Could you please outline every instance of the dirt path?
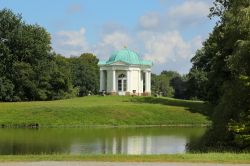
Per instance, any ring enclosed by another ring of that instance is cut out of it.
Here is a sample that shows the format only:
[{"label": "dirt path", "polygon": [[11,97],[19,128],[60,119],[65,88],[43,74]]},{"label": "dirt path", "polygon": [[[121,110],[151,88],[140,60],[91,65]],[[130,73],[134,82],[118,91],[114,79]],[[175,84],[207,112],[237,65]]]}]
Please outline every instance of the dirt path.
[{"label": "dirt path", "polygon": [[87,162],[67,161],[63,161],[59,162],[55,161],[41,161],[37,162],[4,162],[0,163],[0,166],[202,166],[200,165],[205,166],[250,166],[250,164],[224,164],[206,163],[170,163],[164,162],[166,163],[160,162]]}]

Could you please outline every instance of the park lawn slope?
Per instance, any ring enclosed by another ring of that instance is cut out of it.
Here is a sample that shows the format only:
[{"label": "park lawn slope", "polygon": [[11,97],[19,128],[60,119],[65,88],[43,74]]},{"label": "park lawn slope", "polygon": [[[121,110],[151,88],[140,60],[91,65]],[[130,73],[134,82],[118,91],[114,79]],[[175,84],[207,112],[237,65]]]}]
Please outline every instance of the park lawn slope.
[{"label": "park lawn slope", "polygon": [[210,107],[206,104],[202,102],[194,101],[180,100],[168,98],[140,97],[122,96],[89,96],[63,100],[31,102],[16,102],[0,103],[0,125],[3,127],[28,127],[36,124],[40,127],[73,127],[96,126],[144,126],[149,125],[186,126],[192,126],[209,125],[210,123],[206,114]]}]

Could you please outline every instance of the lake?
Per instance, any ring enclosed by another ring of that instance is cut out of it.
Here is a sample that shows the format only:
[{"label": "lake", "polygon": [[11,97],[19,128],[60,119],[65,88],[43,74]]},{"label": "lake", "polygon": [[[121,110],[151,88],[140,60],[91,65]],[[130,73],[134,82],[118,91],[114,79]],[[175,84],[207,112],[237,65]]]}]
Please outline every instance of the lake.
[{"label": "lake", "polygon": [[190,141],[194,141],[200,138],[205,132],[207,128],[197,127],[152,127],[150,128],[69,128],[65,129],[59,128],[24,129],[10,129],[4,128],[0,129],[0,154],[4,155],[17,154],[53,154],[51,153],[64,154],[167,154],[184,153],[188,151],[186,146]]}]

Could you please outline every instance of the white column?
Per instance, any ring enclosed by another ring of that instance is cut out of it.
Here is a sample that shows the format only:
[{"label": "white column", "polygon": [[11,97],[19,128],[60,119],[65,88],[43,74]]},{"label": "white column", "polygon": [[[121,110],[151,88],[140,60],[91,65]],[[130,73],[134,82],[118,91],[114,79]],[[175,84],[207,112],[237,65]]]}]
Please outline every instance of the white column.
[{"label": "white column", "polygon": [[115,92],[116,92],[116,71],[113,69],[112,73],[113,83],[112,91]]},{"label": "white column", "polygon": [[103,86],[103,82],[104,76],[103,71],[104,70],[100,69],[100,87],[99,91],[102,92],[103,89],[104,91]]},{"label": "white column", "polygon": [[145,92],[148,92],[148,87],[149,89],[148,85],[149,87],[148,81],[149,77],[148,79],[148,71],[145,71]]},{"label": "white column", "polygon": [[130,70],[127,70],[127,92],[130,92]]},{"label": "white column", "polygon": [[148,86],[149,88],[148,89],[149,91],[147,92],[151,92],[151,72],[149,70],[149,75]]},{"label": "white column", "polygon": [[138,73],[138,91],[135,92],[139,94],[140,93],[141,83],[141,70],[139,70]]}]

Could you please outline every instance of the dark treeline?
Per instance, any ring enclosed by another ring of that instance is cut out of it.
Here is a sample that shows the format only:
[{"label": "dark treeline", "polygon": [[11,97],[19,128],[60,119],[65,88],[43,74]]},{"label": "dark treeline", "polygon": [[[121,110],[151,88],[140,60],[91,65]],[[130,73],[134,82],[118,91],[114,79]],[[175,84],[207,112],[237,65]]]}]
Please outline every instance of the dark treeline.
[{"label": "dark treeline", "polygon": [[0,10],[0,101],[47,100],[66,98],[78,95],[81,96],[88,94],[90,90],[92,93],[96,93],[98,89],[98,60],[93,54],[83,54],[79,57],[66,58],[57,54],[52,52],[50,34],[43,28],[38,25],[30,25],[25,23],[20,15],[16,15],[11,11],[7,9]]},{"label": "dark treeline", "polygon": [[153,74],[152,73],[151,80],[152,90],[152,94],[156,96],[159,95],[167,97],[173,97],[179,99],[199,100],[203,100],[204,98],[203,97],[205,94],[203,87],[201,85],[203,81],[207,80],[207,77],[206,77],[200,72],[195,73],[195,71],[191,70],[190,73],[182,75],[175,71],[169,71],[163,70],[159,75]]},{"label": "dark treeline", "polygon": [[182,99],[187,99],[191,97],[188,94],[187,85],[188,79],[186,75],[180,75],[178,72],[174,71],[167,71],[163,70],[159,75],[153,74],[151,76],[151,85],[152,95],[159,95],[167,97],[172,97]]},{"label": "dark treeline", "polygon": [[217,17],[219,20],[213,30],[208,39],[204,42],[203,46],[192,59],[193,66],[189,74],[189,86],[193,87],[192,95],[209,102],[213,104],[215,108],[212,117],[213,125],[210,131],[206,134],[197,147],[201,150],[209,150],[214,149],[218,151],[227,149],[243,151],[250,151],[250,0],[214,0],[214,6],[210,10],[210,17]]}]

